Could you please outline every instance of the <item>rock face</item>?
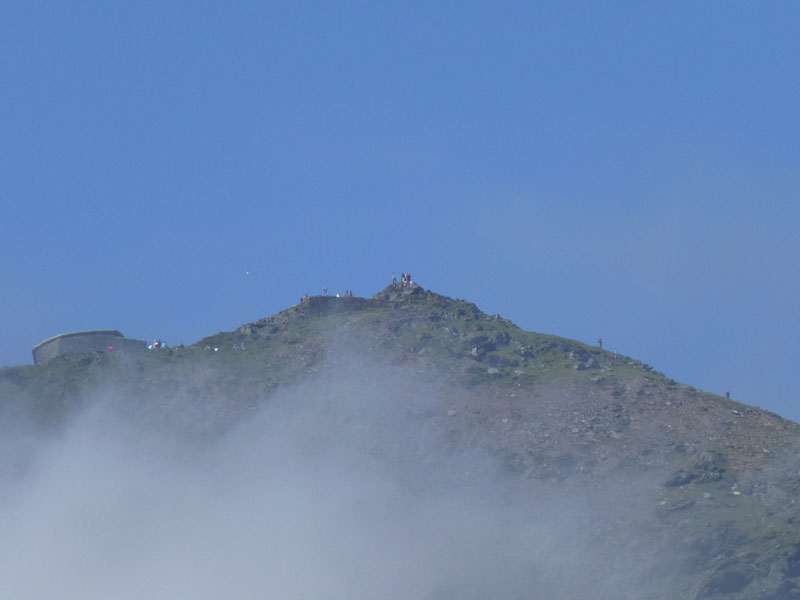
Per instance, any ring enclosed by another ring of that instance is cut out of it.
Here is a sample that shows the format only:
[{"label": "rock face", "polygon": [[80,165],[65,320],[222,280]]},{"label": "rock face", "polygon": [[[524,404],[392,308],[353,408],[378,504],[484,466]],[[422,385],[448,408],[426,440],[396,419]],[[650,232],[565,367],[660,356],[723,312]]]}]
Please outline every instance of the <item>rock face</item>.
[{"label": "rock face", "polygon": [[[124,356],[92,355],[88,361],[54,361],[30,367],[0,369],[1,415],[20,414],[49,431],[56,429],[96,386],[135,393],[161,427],[180,419],[153,416],[178,409],[203,416],[192,420],[191,434],[205,439],[225,432],[294,387],[313,384],[345,389],[351,395],[390,399],[393,418],[412,422],[402,436],[385,435],[366,444],[365,454],[386,461],[406,446],[414,448],[414,464],[426,467],[452,455],[489,457],[493,471],[481,484],[490,488],[502,481],[515,501],[533,512],[571,516],[559,528],[536,530],[560,564],[537,572],[537,557],[518,567],[519,598],[532,593],[557,600],[575,597],[657,599],[677,598],[752,599],[800,598],[800,476],[800,426],[773,414],[679,384],[637,360],[557,336],[525,331],[499,316],[484,315],[474,304],[434,294],[415,284],[393,284],[371,298],[312,297],[276,315],[207,338],[187,348]],[[460,481],[479,477],[478,461],[449,473]],[[434,597],[469,597],[464,589]]]}]

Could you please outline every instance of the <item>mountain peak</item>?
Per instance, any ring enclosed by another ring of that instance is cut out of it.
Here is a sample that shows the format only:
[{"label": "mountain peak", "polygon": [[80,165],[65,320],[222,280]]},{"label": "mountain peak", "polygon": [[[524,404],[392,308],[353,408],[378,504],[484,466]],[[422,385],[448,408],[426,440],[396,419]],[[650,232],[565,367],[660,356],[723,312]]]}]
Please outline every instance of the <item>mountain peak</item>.
[{"label": "mountain peak", "polygon": [[398,301],[419,295],[425,292],[424,288],[415,282],[410,282],[406,283],[394,283],[390,284],[385,288],[373,296],[373,299],[385,301]]},{"label": "mountain peak", "polygon": [[[335,425],[368,432],[359,450],[378,461],[408,450],[422,466],[453,454],[486,457],[532,506],[548,497],[558,502],[587,497],[588,530],[573,532],[609,558],[603,565],[644,565],[656,591],[618,596],[656,599],[677,597],[779,600],[800,592],[800,546],[794,524],[800,521],[796,448],[800,447],[800,426],[767,412],[680,384],[638,360],[574,340],[521,329],[508,320],[482,312],[475,304],[441,295],[413,284],[391,284],[371,297],[310,296],[279,313],[206,338],[190,346],[127,354],[103,353],[61,357],[45,364],[0,369],[0,409],[8,422],[23,417],[46,430],[60,429],[101,390],[131,400],[124,408],[151,427],[207,441],[235,429],[286,397],[317,398],[314,411],[302,417],[314,421],[321,414],[344,414]],[[369,433],[372,422],[362,421],[361,411],[378,411],[390,432]],[[358,397],[359,411],[348,412],[348,396]],[[475,473],[475,465],[465,464],[458,473]],[[339,432],[314,433],[327,439]]]}]

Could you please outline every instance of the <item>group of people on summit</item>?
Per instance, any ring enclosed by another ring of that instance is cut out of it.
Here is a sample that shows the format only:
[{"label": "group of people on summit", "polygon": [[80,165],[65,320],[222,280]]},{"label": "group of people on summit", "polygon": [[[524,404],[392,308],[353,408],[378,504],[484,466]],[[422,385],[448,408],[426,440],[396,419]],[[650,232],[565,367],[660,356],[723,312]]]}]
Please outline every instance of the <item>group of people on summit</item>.
[{"label": "group of people on summit", "polygon": [[[400,282],[404,287],[409,286],[413,283],[410,273],[405,272],[401,273]],[[343,297],[354,297],[354,293],[352,289],[346,289],[343,294],[337,293],[334,295],[338,298]],[[302,304],[309,301],[310,297],[307,293],[300,297],[300,304]],[[397,284],[397,279],[396,272],[392,272],[392,284]],[[329,295],[327,285],[323,289],[323,295],[327,296]]]},{"label": "group of people on summit", "polygon": [[[401,283],[403,286],[410,285],[412,281],[410,273],[401,273]],[[392,283],[395,284],[397,283],[396,273],[392,272]]]}]

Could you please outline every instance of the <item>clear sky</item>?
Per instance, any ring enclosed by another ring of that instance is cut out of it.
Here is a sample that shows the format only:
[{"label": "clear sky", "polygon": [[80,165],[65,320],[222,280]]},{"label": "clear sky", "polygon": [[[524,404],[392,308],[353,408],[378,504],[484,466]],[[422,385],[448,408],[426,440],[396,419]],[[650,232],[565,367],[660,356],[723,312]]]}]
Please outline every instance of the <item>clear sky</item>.
[{"label": "clear sky", "polygon": [[0,10],[0,365],[31,363],[30,348],[46,337],[77,329],[116,328],[131,337],[187,343],[285,309],[303,294],[350,290],[369,296],[388,284],[392,272],[409,271],[422,286],[478,305],[530,329],[597,343],[642,360],[680,381],[800,420],[799,302],[800,294],[800,2],[469,2],[34,2],[10,0]]}]

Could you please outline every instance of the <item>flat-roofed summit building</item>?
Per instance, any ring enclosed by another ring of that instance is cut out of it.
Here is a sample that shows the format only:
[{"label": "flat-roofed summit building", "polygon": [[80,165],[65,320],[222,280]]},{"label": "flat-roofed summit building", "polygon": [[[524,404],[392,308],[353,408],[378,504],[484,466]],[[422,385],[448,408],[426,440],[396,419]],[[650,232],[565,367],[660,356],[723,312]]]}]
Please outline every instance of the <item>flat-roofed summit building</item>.
[{"label": "flat-roofed summit building", "polygon": [[34,363],[39,364],[63,355],[113,351],[132,352],[145,351],[147,346],[145,341],[125,337],[120,331],[111,329],[90,330],[65,333],[44,340],[32,349]]}]

